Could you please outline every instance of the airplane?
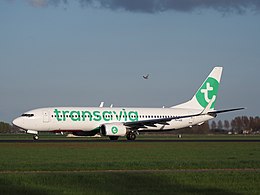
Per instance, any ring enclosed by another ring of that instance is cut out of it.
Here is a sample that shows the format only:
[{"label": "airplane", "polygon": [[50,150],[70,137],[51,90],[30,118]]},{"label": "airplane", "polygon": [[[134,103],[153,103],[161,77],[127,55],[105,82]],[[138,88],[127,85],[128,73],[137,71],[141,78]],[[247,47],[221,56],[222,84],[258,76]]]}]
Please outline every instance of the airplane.
[{"label": "airplane", "polygon": [[209,120],[214,118],[221,113],[240,110],[245,108],[237,108],[221,110],[214,110],[223,68],[224,67],[215,67],[211,72],[192,98],[187,102],[167,108],[145,108],[123,107],[104,107],[104,102],[98,107],[50,107],[35,109],[24,113],[19,117],[13,120],[13,124],[29,134],[33,134],[33,139],[38,141],[39,137],[38,134],[41,132],[50,132],[63,134],[65,132],[71,133],[76,136],[93,136],[98,135],[110,137],[110,140],[116,140],[120,137],[125,137],[129,140],[135,140],[139,132],[159,132],[179,129],[196,125],[200,125]]},{"label": "airplane", "polygon": [[147,75],[142,77],[146,80],[149,78],[149,74],[148,73]]}]

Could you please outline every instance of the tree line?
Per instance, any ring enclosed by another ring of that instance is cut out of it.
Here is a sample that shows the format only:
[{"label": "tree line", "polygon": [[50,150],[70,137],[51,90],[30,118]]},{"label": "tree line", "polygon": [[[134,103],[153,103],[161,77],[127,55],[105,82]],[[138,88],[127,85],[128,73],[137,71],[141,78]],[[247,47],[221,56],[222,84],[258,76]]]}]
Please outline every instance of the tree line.
[{"label": "tree line", "polygon": [[18,130],[20,129],[14,126],[9,124],[10,123],[0,122],[0,133],[18,133],[22,132]]},{"label": "tree line", "polygon": [[[172,131],[172,133],[177,134],[215,134],[222,133],[227,134],[228,132],[240,134],[245,133],[251,133],[255,134],[256,133],[260,133],[260,117],[256,117],[238,116],[231,120],[223,120],[225,121],[219,120],[217,121],[213,120],[208,122],[208,121],[200,125],[193,126],[189,128],[179,129],[181,130]],[[167,133],[169,132],[165,132],[163,133]]]},{"label": "tree line", "polygon": [[243,116],[240,116],[236,117],[230,121],[226,120],[222,121],[220,120],[216,122],[217,121],[212,121],[211,124],[211,128],[212,130],[216,129],[223,130],[231,131],[239,133],[241,133],[244,131],[255,132],[259,132],[260,130],[260,117],[251,117]]}]

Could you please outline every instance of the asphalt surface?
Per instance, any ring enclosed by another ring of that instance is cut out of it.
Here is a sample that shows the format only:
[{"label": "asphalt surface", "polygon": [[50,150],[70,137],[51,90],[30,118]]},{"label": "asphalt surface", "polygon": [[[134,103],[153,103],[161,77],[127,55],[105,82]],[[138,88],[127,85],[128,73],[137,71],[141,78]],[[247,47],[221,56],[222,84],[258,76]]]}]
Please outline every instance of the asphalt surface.
[{"label": "asphalt surface", "polygon": [[75,142],[79,143],[96,142],[96,143],[103,142],[116,142],[139,143],[143,142],[144,143],[160,143],[160,142],[164,143],[169,142],[169,143],[176,142],[234,142],[232,143],[238,142],[242,142],[246,143],[251,142],[259,142],[260,144],[260,139],[222,139],[224,140],[216,139],[202,139],[190,140],[180,139],[176,140],[162,139],[156,139],[138,140],[138,139],[134,141],[122,140],[120,140],[112,141],[108,139],[94,140],[80,140],[74,139],[54,140],[53,139],[47,140],[40,140],[40,139],[36,141],[34,140],[21,140],[8,139],[4,140],[0,140],[0,143],[44,143],[75,143]]}]

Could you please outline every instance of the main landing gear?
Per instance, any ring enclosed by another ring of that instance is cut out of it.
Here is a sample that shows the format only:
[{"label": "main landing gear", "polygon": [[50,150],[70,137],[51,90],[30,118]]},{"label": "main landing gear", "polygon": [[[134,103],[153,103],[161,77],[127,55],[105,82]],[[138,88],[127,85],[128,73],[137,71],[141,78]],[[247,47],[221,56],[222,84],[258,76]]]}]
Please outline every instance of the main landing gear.
[{"label": "main landing gear", "polygon": [[136,132],[132,131],[131,131],[129,132],[128,132],[126,136],[127,140],[131,140],[132,141],[136,139]]},{"label": "main landing gear", "polygon": [[[129,131],[126,135],[127,140],[134,141],[136,138],[136,136],[138,132],[133,131]],[[109,136],[110,140],[118,140],[119,136]]]}]

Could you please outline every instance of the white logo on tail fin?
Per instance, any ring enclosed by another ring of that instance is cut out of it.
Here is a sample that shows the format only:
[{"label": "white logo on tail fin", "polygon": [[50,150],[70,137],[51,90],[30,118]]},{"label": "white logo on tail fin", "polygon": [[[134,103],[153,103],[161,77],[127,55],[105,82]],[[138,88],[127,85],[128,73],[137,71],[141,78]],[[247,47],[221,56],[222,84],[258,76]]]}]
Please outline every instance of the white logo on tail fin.
[{"label": "white logo on tail fin", "polygon": [[212,99],[213,101],[211,102],[214,102],[216,98],[216,95],[213,95],[211,99],[209,99],[209,91],[213,91],[214,89],[215,88],[211,87],[209,82],[206,83],[206,88],[205,89],[201,89],[201,93],[205,94],[204,95],[204,98],[208,104]]}]

